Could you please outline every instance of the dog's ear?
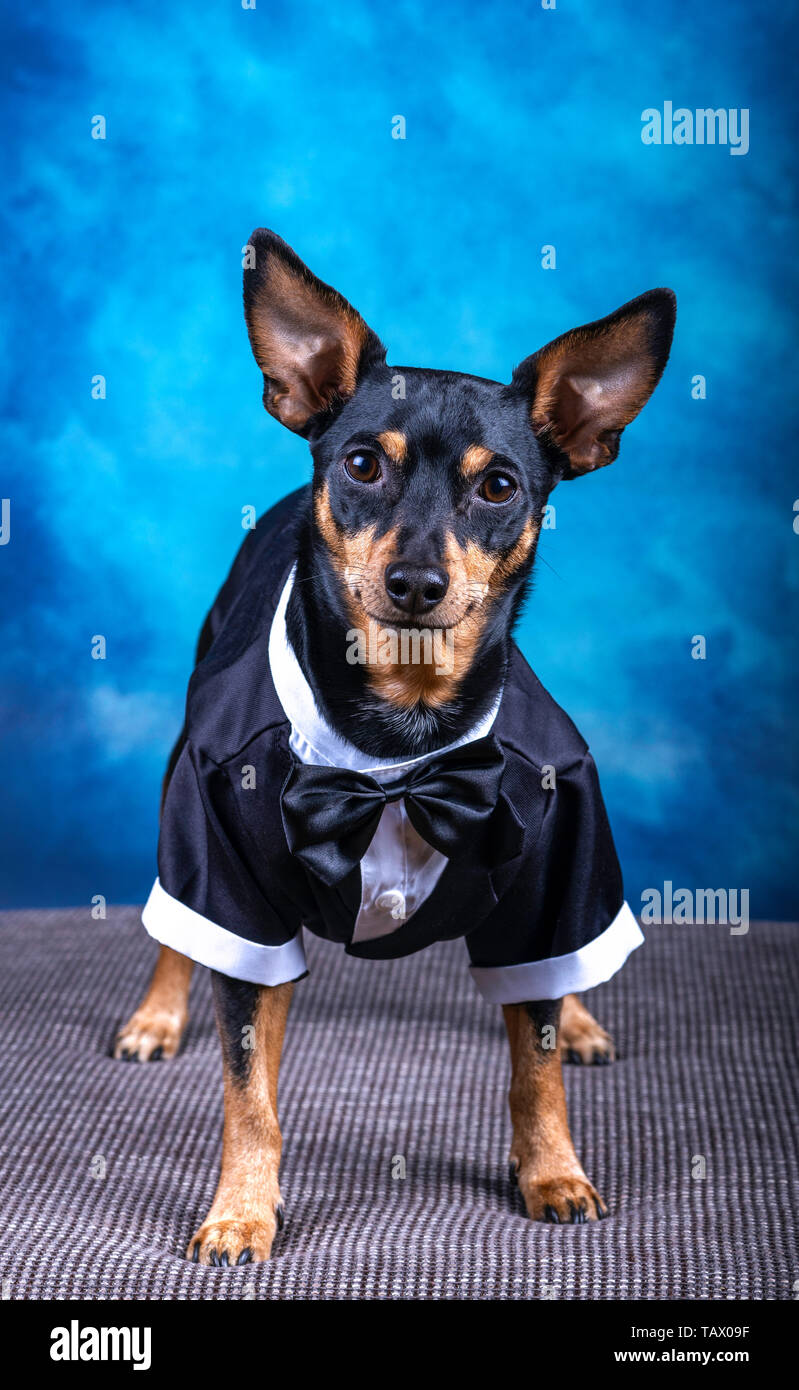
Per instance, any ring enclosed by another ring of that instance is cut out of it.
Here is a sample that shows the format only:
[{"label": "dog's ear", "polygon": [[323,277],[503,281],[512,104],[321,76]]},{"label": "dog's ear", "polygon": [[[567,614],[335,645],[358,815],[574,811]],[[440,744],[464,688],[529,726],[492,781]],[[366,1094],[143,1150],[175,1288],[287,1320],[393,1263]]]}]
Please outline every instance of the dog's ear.
[{"label": "dog's ear", "polygon": [[348,399],[354,392],[365,367],[386,357],[382,344],[351,305],[334,289],[318,280],[278,235],[260,227],[250,237],[244,261],[244,310],[252,350],[264,377],[263,401],[267,410],[291,430],[307,436],[315,417]]},{"label": "dog's ear", "polygon": [[523,362],[513,374],[511,389],[520,389],[529,401],[532,426],[542,446],[559,457],[565,479],[574,478],[611,463],[617,457],[621,432],[637,416],[657,385],[669,355],[676,314],[676,297],[670,289],[654,289],[627,303],[610,316],[566,333]]}]

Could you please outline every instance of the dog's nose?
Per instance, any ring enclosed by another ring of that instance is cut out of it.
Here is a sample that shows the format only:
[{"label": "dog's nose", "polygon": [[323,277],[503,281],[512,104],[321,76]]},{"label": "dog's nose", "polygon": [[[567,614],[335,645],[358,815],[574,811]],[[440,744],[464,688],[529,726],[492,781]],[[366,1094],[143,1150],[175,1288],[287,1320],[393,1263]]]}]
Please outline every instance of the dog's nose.
[{"label": "dog's nose", "polygon": [[450,577],[441,567],[430,565],[425,566],[401,562],[397,562],[387,566],[385,573],[385,588],[394,605],[409,614],[418,615],[431,611],[446,595]]}]

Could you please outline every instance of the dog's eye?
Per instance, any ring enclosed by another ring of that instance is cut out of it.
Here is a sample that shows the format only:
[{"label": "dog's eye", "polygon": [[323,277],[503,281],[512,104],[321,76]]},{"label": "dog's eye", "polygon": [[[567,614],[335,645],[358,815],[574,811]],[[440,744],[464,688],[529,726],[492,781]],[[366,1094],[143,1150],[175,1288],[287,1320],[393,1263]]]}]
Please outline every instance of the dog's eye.
[{"label": "dog's eye", "polygon": [[509,476],[496,472],[488,475],[483,481],[478,491],[480,496],[485,500],[491,503],[503,503],[509,501],[515,494],[517,490],[516,483]]},{"label": "dog's eye", "polygon": [[375,483],[381,476],[380,466],[375,456],[371,453],[358,451],[348,456],[345,461],[345,470],[354,481],[368,484]]}]

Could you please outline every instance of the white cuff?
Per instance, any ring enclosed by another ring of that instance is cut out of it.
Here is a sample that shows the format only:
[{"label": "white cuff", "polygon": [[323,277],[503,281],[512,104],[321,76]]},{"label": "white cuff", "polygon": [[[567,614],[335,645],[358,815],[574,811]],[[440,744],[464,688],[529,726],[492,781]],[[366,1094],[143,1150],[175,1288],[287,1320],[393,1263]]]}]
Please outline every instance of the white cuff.
[{"label": "white cuff", "polygon": [[307,973],[307,969],[301,929],[288,943],[272,946],[251,942],[209,920],[167,893],[157,877],[142,913],[142,921],[149,934],[160,943],[197,962],[232,978],[262,985],[272,986],[295,980]]},{"label": "white cuff", "polygon": [[480,993],[490,1002],[505,1004],[558,999],[569,993],[583,991],[604,982],[619,970],[629,956],[644,940],[640,927],[626,901],[609,926],[596,938],[576,951],[564,955],[530,963],[498,967],[470,967],[473,980]]}]

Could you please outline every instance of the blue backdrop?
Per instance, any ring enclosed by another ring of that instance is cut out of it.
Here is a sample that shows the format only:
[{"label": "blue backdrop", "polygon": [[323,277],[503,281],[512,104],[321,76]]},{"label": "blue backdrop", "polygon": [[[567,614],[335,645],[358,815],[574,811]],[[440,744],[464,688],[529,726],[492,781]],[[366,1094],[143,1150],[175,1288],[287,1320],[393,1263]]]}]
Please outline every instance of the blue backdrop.
[{"label": "blue backdrop", "polygon": [[[675,347],[666,376],[610,468],[555,492],[557,528],[546,532],[520,641],[533,666],[594,747],[633,905],[648,885],[751,889],[751,915],[796,916],[796,709],[797,556],[793,345],[797,232],[790,192],[793,4],[572,3],[350,0],[340,5],[277,0],[196,2],[15,6],[4,39],[12,105],[3,188],[12,194],[0,249],[13,300],[2,360],[6,380],[0,495],[11,500],[0,560],[2,595],[2,903],[13,906],[142,900],[154,875],[160,773],[177,731],[196,633],[241,538],[241,507],[263,508],[309,476],[307,447],[266,416],[240,310],[241,249],[254,225],[271,225],[353,302],[389,345],[391,360],[507,379],[514,363],[551,338],[657,284],[673,285],[680,301]],[[750,147],[642,143],[642,111],[664,105],[750,111]],[[107,659],[91,659],[93,636],[106,636]],[[542,269],[542,246],[556,247],[556,269]],[[391,138],[394,116],[406,117],[406,139]],[[92,117],[105,117],[106,139],[92,139]],[[692,659],[695,636],[706,637],[706,660]],[[91,397],[96,375],[107,379],[106,399]],[[706,399],[693,399],[695,376],[706,377]]]}]

